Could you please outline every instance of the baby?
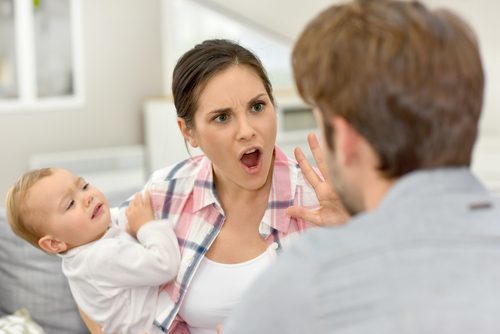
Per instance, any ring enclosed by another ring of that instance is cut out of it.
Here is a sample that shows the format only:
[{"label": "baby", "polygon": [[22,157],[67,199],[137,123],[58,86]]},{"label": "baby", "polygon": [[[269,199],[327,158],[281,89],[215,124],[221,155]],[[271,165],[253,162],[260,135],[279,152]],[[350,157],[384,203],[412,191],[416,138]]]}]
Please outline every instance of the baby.
[{"label": "baby", "polygon": [[[160,296],[158,286],[176,277],[180,259],[178,243],[171,224],[164,220],[156,220],[151,202],[154,192],[137,193],[126,210],[125,217],[118,217],[118,210],[111,210],[103,193],[79,177],[64,169],[45,168],[30,171],[21,176],[8,193],[6,203],[9,224],[16,234],[38,248],[62,257],[62,269],[69,282],[72,294],[79,307],[93,320],[100,324],[105,333],[162,333],[153,323]],[[127,218],[128,224],[120,221]]]}]

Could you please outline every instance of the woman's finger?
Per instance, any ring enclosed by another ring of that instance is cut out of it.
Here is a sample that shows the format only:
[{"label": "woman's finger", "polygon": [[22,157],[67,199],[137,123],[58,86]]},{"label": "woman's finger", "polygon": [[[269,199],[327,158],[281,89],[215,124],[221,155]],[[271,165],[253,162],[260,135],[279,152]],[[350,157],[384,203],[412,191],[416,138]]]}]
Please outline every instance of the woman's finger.
[{"label": "woman's finger", "polygon": [[312,186],[315,189],[320,182],[322,182],[322,180],[317,174],[312,167],[302,151],[298,146],[294,151],[295,156],[300,168],[301,169],[303,174],[307,180]]},{"label": "woman's finger", "polygon": [[322,225],[322,221],[320,216],[318,210],[312,210],[306,209],[300,206],[292,206],[286,209],[286,214],[297,219],[301,219],[316,225]]},{"label": "woman's finger", "polygon": [[311,132],[308,136],[308,144],[318,168],[320,171],[324,180],[330,184],[331,184],[328,167],[326,162],[324,158],[324,154],[320,147],[319,142],[315,134]]},{"label": "woman's finger", "polygon": [[136,194],[134,198],[134,204],[137,206],[142,205],[143,199],[142,201],[142,196],[140,192],[136,193]]},{"label": "woman's finger", "polygon": [[143,203],[146,205],[150,204],[150,193],[148,191],[144,191],[142,198]]}]

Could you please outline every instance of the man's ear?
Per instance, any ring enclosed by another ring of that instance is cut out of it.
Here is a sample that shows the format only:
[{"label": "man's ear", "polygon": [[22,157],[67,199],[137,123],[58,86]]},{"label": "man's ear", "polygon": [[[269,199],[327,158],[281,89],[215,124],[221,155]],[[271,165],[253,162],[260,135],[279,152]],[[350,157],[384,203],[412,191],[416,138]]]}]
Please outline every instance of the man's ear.
[{"label": "man's ear", "polygon": [[60,253],[65,251],[68,249],[68,245],[64,242],[54,238],[50,235],[46,235],[39,239],[38,244],[41,249],[49,253]]},{"label": "man's ear", "polygon": [[358,156],[360,147],[359,146],[361,137],[359,133],[352,127],[350,123],[346,121],[343,117],[336,116],[330,119],[330,124],[334,130],[333,132],[334,140],[334,150],[337,159],[340,164],[345,165],[350,165],[355,159]]},{"label": "man's ear", "polygon": [[198,147],[198,144],[196,140],[192,134],[192,128],[188,127],[184,119],[178,116],[177,120],[178,126],[182,134],[186,141],[188,141],[190,145],[194,148]]}]

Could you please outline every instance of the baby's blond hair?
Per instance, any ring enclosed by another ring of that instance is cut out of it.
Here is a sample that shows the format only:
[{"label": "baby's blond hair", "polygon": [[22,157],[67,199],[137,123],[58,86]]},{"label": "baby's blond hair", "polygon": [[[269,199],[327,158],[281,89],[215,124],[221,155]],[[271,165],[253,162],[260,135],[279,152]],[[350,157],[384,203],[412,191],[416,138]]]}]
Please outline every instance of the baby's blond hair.
[{"label": "baby's blond hair", "polygon": [[7,194],[6,201],[7,219],[11,228],[16,235],[25,240],[35,247],[39,249],[38,241],[42,236],[40,232],[32,222],[32,217],[26,204],[26,198],[29,191],[36,182],[45,177],[52,175],[53,171],[51,168],[42,168],[29,171],[20,176],[14,185],[10,189]]}]

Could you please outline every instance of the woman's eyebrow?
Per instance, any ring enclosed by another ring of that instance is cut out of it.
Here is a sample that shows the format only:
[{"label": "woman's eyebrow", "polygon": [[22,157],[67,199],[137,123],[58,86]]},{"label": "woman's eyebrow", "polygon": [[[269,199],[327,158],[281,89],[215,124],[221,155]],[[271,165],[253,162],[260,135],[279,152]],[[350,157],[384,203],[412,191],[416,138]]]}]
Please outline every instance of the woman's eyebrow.
[{"label": "woman's eyebrow", "polygon": [[[230,113],[232,110],[232,108],[228,107],[223,107],[225,108],[221,108],[213,110],[208,113],[209,116],[222,114],[223,113]],[[247,104],[249,108],[259,100],[266,96],[266,93],[261,93],[250,99],[248,103]]]},{"label": "woman's eyebrow", "polygon": [[226,108],[222,108],[213,110],[208,113],[209,116],[222,114],[223,113],[227,113],[231,112],[232,109],[228,107]]},{"label": "woman's eyebrow", "polygon": [[248,106],[250,107],[254,104],[259,100],[266,96],[266,94],[265,93],[261,93],[254,97],[248,102]]}]

